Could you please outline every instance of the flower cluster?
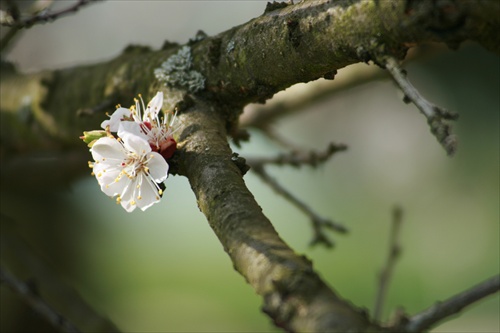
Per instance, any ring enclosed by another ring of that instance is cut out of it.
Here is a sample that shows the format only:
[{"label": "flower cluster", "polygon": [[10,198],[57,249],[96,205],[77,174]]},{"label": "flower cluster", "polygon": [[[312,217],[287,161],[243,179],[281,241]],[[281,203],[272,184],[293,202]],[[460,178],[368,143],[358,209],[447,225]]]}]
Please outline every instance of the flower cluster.
[{"label": "flower cluster", "polygon": [[163,103],[163,93],[159,91],[146,107],[140,95],[139,99],[135,99],[135,104],[129,108],[118,107],[108,120],[103,121],[101,125],[103,130],[88,131],[81,137],[89,146],[94,162],[88,162],[103,192],[110,197],[116,197],[116,201],[128,212],[132,212],[137,206],[143,211],[159,201],[165,188],[163,183],[168,175],[169,166],[166,160],[172,156],[176,149],[176,142],[173,137],[175,120],[175,114],[170,116],[159,116]]}]

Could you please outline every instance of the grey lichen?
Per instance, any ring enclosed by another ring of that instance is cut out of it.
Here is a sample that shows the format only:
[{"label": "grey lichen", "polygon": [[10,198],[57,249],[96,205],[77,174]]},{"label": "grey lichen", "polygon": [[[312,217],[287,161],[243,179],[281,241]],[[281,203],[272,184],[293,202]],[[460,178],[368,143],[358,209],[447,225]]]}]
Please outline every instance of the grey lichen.
[{"label": "grey lichen", "polygon": [[192,63],[191,48],[188,46],[184,46],[175,54],[170,57],[164,62],[161,65],[161,67],[155,69],[154,73],[157,79],[165,83],[165,85],[172,87],[176,86],[186,88],[191,92],[194,93],[205,88],[205,79],[202,74],[192,69]]},{"label": "grey lichen", "polygon": [[235,42],[232,40],[227,44],[226,51],[228,54],[234,50],[235,46]]}]

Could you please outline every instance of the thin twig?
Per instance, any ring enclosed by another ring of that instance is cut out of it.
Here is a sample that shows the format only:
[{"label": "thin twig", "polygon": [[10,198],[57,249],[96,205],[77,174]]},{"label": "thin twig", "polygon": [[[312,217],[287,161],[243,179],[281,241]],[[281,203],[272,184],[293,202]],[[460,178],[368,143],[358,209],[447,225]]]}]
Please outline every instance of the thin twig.
[{"label": "thin twig", "polygon": [[456,136],[451,133],[451,126],[444,120],[454,120],[458,119],[458,114],[451,112],[432,103],[426,100],[409,81],[406,76],[406,72],[400,68],[396,60],[391,57],[385,58],[385,66],[405,95],[404,101],[408,103],[411,102],[422,112],[427,119],[431,131],[446,151],[449,156],[453,155],[456,150],[457,142]]},{"label": "thin twig", "polygon": [[1,25],[3,26],[20,29],[30,27],[37,23],[51,21],[56,19],[61,16],[78,11],[81,7],[90,3],[100,1],[102,0],[79,0],[78,2],[64,9],[58,10],[60,11],[51,12],[48,10],[43,10],[36,14],[26,18],[22,19],[20,18],[11,23],[9,22],[3,22]]},{"label": "thin twig", "polygon": [[388,288],[389,283],[392,276],[395,265],[401,253],[401,247],[399,242],[400,228],[402,221],[402,211],[401,207],[397,206],[393,209],[393,214],[390,237],[389,240],[389,249],[385,265],[382,269],[379,275],[379,284],[376,297],[375,299],[374,312],[373,316],[375,320],[380,321],[383,310],[383,307]]},{"label": "thin twig", "polygon": [[100,0],[79,0],[78,2],[64,9],[54,12],[50,12],[49,9],[45,9],[35,14],[23,19],[20,17],[20,13],[16,3],[13,1],[9,1],[10,6],[8,10],[10,15],[10,19],[6,19],[1,22],[0,25],[6,27],[10,27],[10,29],[0,41],[0,53],[5,51],[7,47],[14,39],[14,37],[19,36],[19,32],[24,28],[28,28],[37,23],[43,22],[52,21],[63,15],[74,12],[76,12],[83,6],[93,2],[102,1]]},{"label": "thin twig", "polygon": [[247,158],[247,164],[253,168],[267,164],[284,165],[290,165],[295,167],[299,167],[303,165],[309,165],[315,167],[319,164],[325,162],[336,153],[347,149],[347,145],[330,143],[325,151],[321,152],[309,151],[293,151],[287,154],[281,154],[275,157]]},{"label": "thin twig", "polygon": [[[0,213],[1,228],[0,239],[0,252],[2,256],[2,265],[0,269],[0,280],[14,290],[27,304],[62,331],[67,332],[89,331],[120,332],[118,328],[108,319],[97,313],[72,287],[68,286],[50,266],[47,262],[40,258],[16,231],[16,222],[7,215]],[[17,271],[10,273],[7,268],[15,267],[25,275],[21,275]],[[54,308],[56,304],[58,312]]]},{"label": "thin twig", "polygon": [[436,324],[450,316],[458,314],[462,309],[500,290],[500,274],[493,277],[473,287],[442,302],[437,303],[422,312],[411,317],[404,327],[404,332],[419,332],[427,330],[431,328]]},{"label": "thin twig", "polygon": [[69,320],[61,315],[40,297],[37,292],[35,287],[28,283],[23,282],[19,280],[2,266],[0,266],[0,281],[4,283],[20,296],[23,300],[29,304],[31,308],[35,310],[39,314],[62,332],[80,332]]},{"label": "thin twig", "polygon": [[346,233],[348,230],[343,225],[326,218],[320,216],[306,204],[297,198],[282,186],[272,177],[266,172],[262,164],[257,164],[251,168],[257,175],[277,192],[294,205],[309,217],[314,231],[314,236],[310,243],[311,246],[322,243],[327,247],[332,247],[334,244],[324,232],[324,227],[342,233]]}]

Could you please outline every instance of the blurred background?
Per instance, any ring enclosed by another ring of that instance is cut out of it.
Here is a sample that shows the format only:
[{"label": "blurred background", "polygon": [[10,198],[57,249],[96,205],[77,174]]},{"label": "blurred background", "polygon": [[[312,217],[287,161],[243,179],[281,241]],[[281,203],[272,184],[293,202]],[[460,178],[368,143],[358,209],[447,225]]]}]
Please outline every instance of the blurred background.
[{"label": "blurred background", "polygon": [[[323,150],[329,142],[346,143],[350,149],[317,168],[272,167],[267,170],[283,185],[322,215],[344,223],[350,230],[349,235],[333,235],[337,246],[332,250],[308,246],[312,233],[307,217],[275,193],[250,171],[245,177],[248,186],[284,240],[298,252],[310,258],[320,275],[343,296],[359,306],[372,310],[376,291],[377,275],[386,258],[392,208],[399,204],[404,211],[401,239],[403,251],[391,283],[384,315],[385,319],[399,305],[412,314],[500,272],[499,225],[499,73],[499,58],[474,44],[464,44],[457,52],[442,50],[419,58],[406,65],[410,79],[425,97],[437,104],[461,114],[453,129],[459,138],[458,153],[450,159],[428,130],[425,118],[411,105],[405,105],[392,82],[386,79],[358,86],[335,95],[274,124],[276,132],[305,149]],[[237,273],[197,206],[186,178],[170,175],[163,200],[145,212],[127,213],[101,192],[91,174],[60,190],[41,188],[1,192],[1,212],[10,218],[8,224],[45,263],[66,283],[72,286],[96,311],[109,318],[124,332],[196,332],[200,331],[263,332],[278,331],[260,310],[261,300]],[[103,61],[116,56],[129,44],[141,44],[159,48],[166,39],[184,44],[200,29],[213,35],[245,22],[263,13],[267,1],[104,1],[84,7],[79,12],[24,31],[6,57],[24,71],[31,72]],[[440,326],[432,332],[499,332],[499,298],[497,294],[478,303],[459,317]],[[51,330],[11,290],[1,285],[1,328],[3,332]],[[272,156],[284,150],[257,131],[253,131],[250,142],[234,150],[244,157]],[[338,79],[372,68],[364,63],[339,70]],[[56,1],[55,8],[67,7],[73,1]],[[309,89],[307,84],[292,89]],[[287,98],[284,91],[278,98]]]}]

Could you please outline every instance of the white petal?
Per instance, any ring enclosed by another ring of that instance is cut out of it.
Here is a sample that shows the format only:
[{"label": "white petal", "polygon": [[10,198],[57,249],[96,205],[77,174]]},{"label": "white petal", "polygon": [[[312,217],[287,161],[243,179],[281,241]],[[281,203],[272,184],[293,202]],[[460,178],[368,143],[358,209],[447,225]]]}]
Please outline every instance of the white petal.
[{"label": "white petal", "polygon": [[143,211],[150,207],[155,203],[160,202],[160,196],[156,187],[146,175],[142,174],[138,177],[142,177],[142,181],[140,189],[140,199],[137,199],[136,202],[137,206]]},{"label": "white petal", "polygon": [[156,119],[156,118],[162,107],[163,101],[163,93],[158,91],[154,98],[150,101],[147,108],[144,113],[143,118],[144,121],[148,121],[151,122]]},{"label": "white petal", "polygon": [[122,144],[113,138],[108,137],[104,137],[99,139],[95,142],[90,150],[94,160],[100,163],[107,161],[123,161],[126,157],[126,153]]},{"label": "white petal", "polygon": [[150,158],[148,163],[149,173],[156,183],[161,183],[166,179],[168,175],[169,165],[165,160],[160,154],[155,152],[152,152],[147,155],[151,157]]},{"label": "white petal", "polygon": [[107,195],[113,197],[117,195],[121,195],[124,192],[131,182],[131,180],[124,174],[120,174],[120,172],[114,173],[114,177],[110,175],[110,177],[106,179],[103,179],[103,183],[101,186],[101,190]]},{"label": "white petal", "polygon": [[106,120],[101,123],[101,128],[106,129],[106,126],[110,125],[110,131],[113,132],[117,132],[118,130],[119,125],[124,117],[131,117],[132,113],[130,109],[124,108],[121,107],[116,110],[115,111],[111,116],[109,120]]},{"label": "white petal", "polygon": [[125,148],[130,151],[135,153],[138,155],[142,156],[150,152],[151,152],[151,148],[148,142],[144,139],[139,136],[136,135],[131,133],[125,132],[122,137],[124,144]]},{"label": "white petal", "polygon": [[137,201],[136,201],[138,190],[137,186],[138,182],[138,177],[134,177],[131,181],[127,183],[127,185],[124,189],[120,196],[121,200],[120,202],[123,208],[128,212],[132,212],[137,206]]},{"label": "white petal", "polygon": [[148,136],[141,130],[140,123],[128,121],[128,122],[123,121],[125,122],[121,122],[120,126],[118,128],[118,133],[117,131],[118,136],[122,138],[122,139],[129,134],[132,134],[140,137],[147,141],[148,140]]}]

